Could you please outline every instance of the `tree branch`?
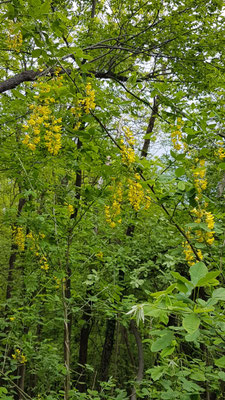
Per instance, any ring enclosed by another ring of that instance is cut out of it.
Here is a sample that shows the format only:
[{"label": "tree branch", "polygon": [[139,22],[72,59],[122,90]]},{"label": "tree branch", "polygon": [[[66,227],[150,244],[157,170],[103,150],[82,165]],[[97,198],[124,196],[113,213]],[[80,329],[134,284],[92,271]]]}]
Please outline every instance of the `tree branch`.
[{"label": "tree branch", "polygon": [[0,83],[0,93],[16,88],[17,86],[26,81],[34,81],[36,78],[40,73],[40,71],[27,70],[20,73],[5,81],[1,82]]}]

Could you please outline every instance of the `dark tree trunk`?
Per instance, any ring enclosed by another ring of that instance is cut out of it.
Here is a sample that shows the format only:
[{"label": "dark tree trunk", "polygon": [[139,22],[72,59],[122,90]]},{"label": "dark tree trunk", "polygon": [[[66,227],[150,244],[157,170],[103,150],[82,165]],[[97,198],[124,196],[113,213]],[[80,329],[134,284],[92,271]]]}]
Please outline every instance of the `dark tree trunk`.
[{"label": "dark tree trunk", "polygon": [[114,337],[116,325],[116,319],[114,318],[112,319],[107,320],[106,324],[105,339],[102,352],[100,368],[99,377],[100,381],[107,381],[108,377],[108,373],[110,364],[111,357],[114,343]]},{"label": "dark tree trunk", "polygon": [[79,349],[78,370],[77,368],[78,379],[76,387],[81,392],[86,392],[87,387],[86,376],[86,369],[85,364],[87,364],[88,350],[88,342],[92,324],[91,317],[91,309],[90,304],[87,304],[84,310],[84,312],[82,318],[85,322],[83,326],[82,327],[80,334],[80,345]]}]

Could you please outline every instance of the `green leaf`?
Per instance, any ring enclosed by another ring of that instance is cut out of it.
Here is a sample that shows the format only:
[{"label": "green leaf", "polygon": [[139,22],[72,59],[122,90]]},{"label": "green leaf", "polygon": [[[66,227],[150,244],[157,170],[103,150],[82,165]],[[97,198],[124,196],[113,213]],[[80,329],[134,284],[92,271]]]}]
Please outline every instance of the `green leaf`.
[{"label": "green leaf", "polygon": [[168,331],[168,332],[154,342],[153,343],[151,347],[151,351],[154,352],[156,352],[164,349],[170,345],[174,337],[172,332],[170,331]]},{"label": "green leaf", "polygon": [[212,294],[212,299],[216,300],[220,300],[225,301],[225,288],[217,288],[219,289],[215,289]]},{"label": "green leaf", "polygon": [[190,374],[190,378],[197,381],[205,381],[206,379],[206,378],[204,374],[201,370],[196,370]]},{"label": "green leaf", "polygon": [[197,330],[193,333],[192,333],[185,335],[185,340],[188,342],[196,342],[198,339],[200,335],[200,334],[199,330]]},{"label": "green leaf", "polygon": [[225,167],[225,162],[221,162],[223,163],[219,163],[219,165],[218,165],[220,169],[223,169],[224,171]]},{"label": "green leaf", "polygon": [[186,126],[185,131],[188,135],[197,135],[195,134],[199,133],[191,128],[187,127]]},{"label": "green leaf", "polygon": [[35,48],[32,52],[32,57],[36,58],[40,56],[42,52],[42,49],[38,48],[36,50]]},{"label": "green leaf", "polygon": [[190,281],[184,277],[179,274],[178,272],[172,271],[171,274],[178,280],[184,283],[190,284]]},{"label": "green leaf", "polygon": [[190,271],[191,281],[195,287],[197,285],[201,278],[205,277],[208,272],[208,270],[204,263],[203,262],[199,262],[194,265],[190,267]]},{"label": "green leaf", "polygon": [[51,1],[47,1],[43,3],[40,8],[40,14],[47,14],[49,12]]},{"label": "green leaf", "polygon": [[196,285],[198,287],[204,286],[212,284],[217,284],[218,281],[215,280],[216,277],[221,274],[221,271],[217,270],[216,271],[212,271],[207,273],[205,276],[206,277],[201,278]]},{"label": "green leaf", "polygon": [[184,168],[182,167],[180,167],[175,170],[175,174],[178,178],[185,174],[186,172]]},{"label": "green leaf", "polygon": [[161,354],[159,355],[163,358],[168,357],[170,355],[174,352],[175,348],[175,346],[170,346],[162,350]]},{"label": "green leaf", "polygon": [[147,370],[146,373],[150,373],[151,375],[151,379],[152,377],[153,381],[157,381],[164,373],[165,371],[164,367],[158,366],[155,367]]},{"label": "green leaf", "polygon": [[225,381],[225,372],[221,371],[219,371],[218,375],[221,380]]},{"label": "green leaf", "polygon": [[185,182],[181,181],[179,181],[178,184],[178,189],[182,191],[184,191],[186,187]]},{"label": "green leaf", "polygon": [[195,313],[191,313],[183,318],[182,324],[185,330],[189,333],[193,333],[199,328],[200,322],[199,318],[198,317]]},{"label": "green leaf", "polygon": [[214,360],[215,365],[221,368],[225,368],[225,356],[222,357],[218,359]]}]

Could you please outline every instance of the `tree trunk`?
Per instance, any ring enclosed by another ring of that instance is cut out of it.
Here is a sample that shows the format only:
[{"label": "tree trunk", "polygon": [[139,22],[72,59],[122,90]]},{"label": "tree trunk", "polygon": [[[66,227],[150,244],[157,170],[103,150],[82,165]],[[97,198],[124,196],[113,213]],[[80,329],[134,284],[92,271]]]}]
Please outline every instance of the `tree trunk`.
[{"label": "tree trunk", "polygon": [[88,349],[88,343],[89,337],[91,330],[91,308],[89,302],[85,307],[82,318],[85,322],[83,326],[82,327],[80,334],[80,341],[78,367],[77,371],[78,375],[78,378],[76,386],[79,391],[82,392],[86,392],[87,387],[86,376],[86,369],[85,364],[87,363]]},{"label": "tree trunk", "polygon": [[[130,324],[130,328],[135,337],[136,342],[138,351],[138,370],[136,378],[136,382],[141,382],[143,378],[144,364],[143,348],[142,343],[141,337],[134,320],[131,320]],[[136,390],[134,385],[133,388],[131,396],[131,400],[136,400]]]},{"label": "tree trunk", "polygon": [[114,343],[114,336],[116,324],[116,319],[115,318],[107,320],[106,324],[105,339],[102,352],[100,368],[99,377],[100,381],[107,381],[110,362]]}]

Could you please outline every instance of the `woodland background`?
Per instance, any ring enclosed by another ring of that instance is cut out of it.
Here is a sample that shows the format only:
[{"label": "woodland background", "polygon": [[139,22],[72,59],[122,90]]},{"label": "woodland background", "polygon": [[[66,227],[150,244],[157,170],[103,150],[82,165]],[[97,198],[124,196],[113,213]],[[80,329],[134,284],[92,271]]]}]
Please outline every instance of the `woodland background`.
[{"label": "woodland background", "polygon": [[205,400],[224,399],[225,377],[224,255],[225,123],[225,96],[224,10],[222,0],[98,0],[8,0],[0,2],[0,110],[0,221],[1,264],[0,315],[0,400],[78,400],[117,400],[156,399]]}]

